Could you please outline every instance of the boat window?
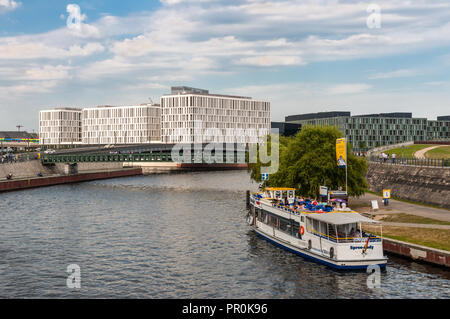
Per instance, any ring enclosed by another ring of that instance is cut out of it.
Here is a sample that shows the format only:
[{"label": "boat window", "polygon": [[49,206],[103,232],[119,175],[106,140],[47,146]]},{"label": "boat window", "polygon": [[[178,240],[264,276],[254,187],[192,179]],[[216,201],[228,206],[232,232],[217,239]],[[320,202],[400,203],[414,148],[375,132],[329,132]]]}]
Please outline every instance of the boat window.
[{"label": "boat window", "polygon": [[258,216],[258,220],[263,223],[267,224],[267,213],[264,211],[262,209]]},{"label": "boat window", "polygon": [[324,222],[320,222],[320,228],[319,232],[324,235],[327,235],[327,224]]},{"label": "boat window", "polygon": [[312,231],[312,222],[310,218],[306,218],[306,227],[308,231]]},{"label": "boat window", "polygon": [[280,230],[284,232],[291,233],[290,227],[291,227],[290,223],[291,222],[285,219],[280,218]]},{"label": "boat window", "polygon": [[272,215],[270,215],[269,218],[269,225],[274,227],[277,228],[278,228],[278,218]]},{"label": "boat window", "polygon": [[313,220],[313,230],[316,231],[320,231],[319,228],[319,221],[317,220]]},{"label": "boat window", "polygon": [[301,216],[301,222],[305,223],[304,222],[304,216]]},{"label": "boat window", "polygon": [[335,225],[331,224],[328,224],[328,235],[332,238],[330,239],[335,240],[336,238],[336,236]]},{"label": "boat window", "polygon": [[296,237],[299,237],[299,230],[300,224],[296,222],[293,222],[292,225],[292,235]]}]

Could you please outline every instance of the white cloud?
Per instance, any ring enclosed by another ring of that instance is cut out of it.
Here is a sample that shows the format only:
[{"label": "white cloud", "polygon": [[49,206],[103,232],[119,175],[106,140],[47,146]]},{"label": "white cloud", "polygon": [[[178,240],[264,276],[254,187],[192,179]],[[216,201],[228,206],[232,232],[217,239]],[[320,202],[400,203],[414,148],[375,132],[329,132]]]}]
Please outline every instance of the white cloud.
[{"label": "white cloud", "polygon": [[238,64],[244,64],[263,67],[270,66],[285,66],[300,65],[307,64],[298,56],[294,56],[272,55],[265,55],[261,56],[257,56],[242,58],[239,60]]},{"label": "white cloud", "polygon": [[0,39],[0,60],[25,60],[48,59],[62,59],[70,57],[81,57],[104,51],[104,47],[99,43],[88,43],[83,46],[77,45],[73,45],[67,48],[66,48],[37,41],[32,41],[27,37],[22,38]]},{"label": "white cloud", "polygon": [[377,73],[370,76],[369,75],[369,79],[373,80],[378,79],[383,79],[398,78],[415,76],[419,73],[415,70],[411,69],[400,69],[402,70],[397,70],[389,72],[381,73]]},{"label": "white cloud", "polygon": [[[301,69],[303,65],[344,60],[358,60],[376,58],[403,55],[450,46],[450,3],[446,0],[376,0],[382,11],[382,29],[368,29],[366,24],[368,3],[356,0],[214,0],[161,0],[162,6],[154,11],[135,13],[125,17],[106,15],[95,21],[88,22],[82,8],[78,11],[71,8],[69,13],[75,14],[80,20],[80,29],[68,29],[64,20],[58,29],[43,33],[0,38],[0,74],[11,74],[2,78],[5,86],[14,87],[17,92],[38,89],[33,82],[47,82],[45,90],[50,90],[65,81],[74,81],[83,89],[90,90],[94,83],[100,87],[117,86],[118,97],[123,86],[130,92],[134,80],[138,82],[136,90],[160,90],[176,82],[188,81],[193,83],[212,75],[221,78],[221,83],[226,83],[228,74],[244,78],[277,82],[277,71],[295,67],[301,70],[294,75],[304,79]],[[345,98],[349,95],[362,96],[373,92],[370,85],[358,82],[368,79],[352,78],[349,73],[343,84],[299,84],[284,86],[273,84],[274,91],[261,92],[267,100],[278,99],[278,89],[289,88],[302,96],[314,97],[324,94],[329,100],[320,99],[321,103]],[[381,71],[372,69],[369,80],[415,76],[414,70],[402,65],[404,69]],[[261,79],[252,75],[265,70],[273,71],[274,77]],[[285,89],[283,99],[293,105],[299,101],[289,100],[289,91]],[[24,78],[21,88],[14,80],[19,78],[13,74],[21,74]],[[11,6],[14,1],[0,0],[0,4],[7,2]],[[312,99],[310,105],[317,106]],[[240,95],[254,95],[250,92]]]},{"label": "white cloud", "polygon": [[347,84],[340,84],[329,88],[328,93],[333,94],[358,94],[366,91],[371,88],[371,86],[367,84],[361,83],[349,83]]},{"label": "white cloud", "polygon": [[0,14],[9,11],[11,11],[19,7],[22,4],[19,2],[17,2],[13,0],[0,0]]}]

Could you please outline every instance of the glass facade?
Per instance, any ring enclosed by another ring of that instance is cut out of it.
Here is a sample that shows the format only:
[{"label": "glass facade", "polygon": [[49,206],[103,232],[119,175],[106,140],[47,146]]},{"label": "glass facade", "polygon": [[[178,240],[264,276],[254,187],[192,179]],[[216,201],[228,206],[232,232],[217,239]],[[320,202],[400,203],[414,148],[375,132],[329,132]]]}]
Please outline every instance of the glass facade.
[{"label": "glass facade", "polygon": [[311,119],[303,120],[295,120],[294,116],[286,117],[287,122],[295,123],[305,125],[324,126],[328,125],[337,127],[348,139],[352,146],[354,151],[363,151],[379,146],[395,144],[411,141],[450,140],[450,121],[430,121],[425,118],[412,118],[411,113],[402,113],[376,114],[357,116],[333,116],[334,112],[330,112],[331,117],[325,118],[321,117],[316,119],[310,114],[307,116]]}]

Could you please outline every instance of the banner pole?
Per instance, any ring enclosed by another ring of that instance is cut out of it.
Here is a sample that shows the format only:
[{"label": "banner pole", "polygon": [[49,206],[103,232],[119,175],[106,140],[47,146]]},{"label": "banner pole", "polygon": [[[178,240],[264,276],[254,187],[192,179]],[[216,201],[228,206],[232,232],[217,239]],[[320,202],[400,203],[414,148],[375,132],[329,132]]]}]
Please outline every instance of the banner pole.
[{"label": "banner pole", "polygon": [[348,196],[348,166],[349,162],[347,146],[347,137],[345,137],[345,142],[346,158],[346,188],[347,198]]}]

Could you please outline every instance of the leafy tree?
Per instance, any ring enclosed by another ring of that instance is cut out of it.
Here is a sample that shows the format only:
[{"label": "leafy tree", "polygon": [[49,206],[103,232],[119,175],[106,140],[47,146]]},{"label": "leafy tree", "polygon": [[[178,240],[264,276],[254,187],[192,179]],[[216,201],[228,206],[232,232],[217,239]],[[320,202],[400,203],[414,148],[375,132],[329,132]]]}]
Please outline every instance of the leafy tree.
[{"label": "leafy tree", "polygon": [[[335,127],[329,126],[322,127],[314,126],[305,126],[296,136],[288,138],[280,136],[279,149],[280,156],[279,161],[279,169],[277,173],[270,175],[270,178],[266,185],[276,187],[294,187],[299,195],[317,198],[319,196],[320,186],[325,185],[332,189],[345,188],[345,168],[338,168],[336,161],[336,139],[342,137],[342,133]],[[351,150],[351,144],[347,143],[348,155],[347,161],[348,169],[348,192],[350,196],[359,196],[363,195],[368,186],[365,177],[367,170],[367,164],[365,160],[352,155]],[[267,166],[260,162],[258,157],[258,162],[253,164],[249,164],[249,169],[252,179],[257,181],[261,181],[261,166]],[[268,141],[268,148],[270,149],[271,140]]]},{"label": "leafy tree", "polygon": [[368,148],[367,147],[367,145],[365,141],[361,141],[359,144],[359,148],[362,149]]}]

